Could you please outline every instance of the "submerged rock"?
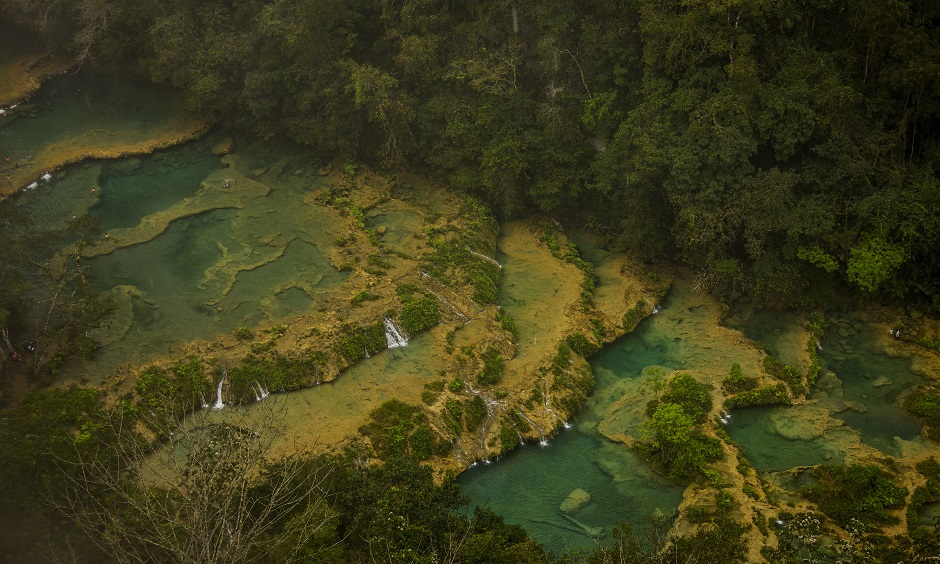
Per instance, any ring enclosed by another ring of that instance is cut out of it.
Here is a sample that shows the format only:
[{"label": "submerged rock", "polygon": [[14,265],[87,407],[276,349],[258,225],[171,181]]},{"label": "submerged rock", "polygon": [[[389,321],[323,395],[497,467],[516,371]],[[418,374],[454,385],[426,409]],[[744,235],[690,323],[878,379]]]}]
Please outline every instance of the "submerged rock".
[{"label": "submerged rock", "polygon": [[891,384],[893,382],[885,376],[880,376],[872,382],[872,386],[878,388],[876,387],[881,387],[886,386]]},{"label": "submerged rock", "polygon": [[777,411],[771,415],[770,419],[774,432],[786,439],[807,441],[823,436],[830,420],[829,415],[829,409],[820,405],[803,405],[784,411]]},{"label": "submerged rock", "polygon": [[573,515],[579,511],[590,502],[591,498],[590,494],[579,488],[574,490],[573,490],[561,504],[559,508],[561,512],[569,515]]},{"label": "submerged rock", "polygon": [[225,137],[219,141],[212,147],[211,151],[212,155],[217,156],[227,155],[233,151],[234,147],[234,141],[232,137]]}]

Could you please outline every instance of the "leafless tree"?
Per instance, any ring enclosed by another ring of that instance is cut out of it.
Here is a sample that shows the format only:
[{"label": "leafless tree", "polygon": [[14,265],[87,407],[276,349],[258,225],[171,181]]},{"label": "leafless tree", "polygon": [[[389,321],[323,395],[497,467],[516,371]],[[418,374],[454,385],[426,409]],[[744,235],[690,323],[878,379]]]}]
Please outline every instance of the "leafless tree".
[{"label": "leafless tree", "polygon": [[200,412],[185,421],[171,442],[154,451],[142,437],[140,425],[127,413],[115,408],[106,424],[108,431],[79,438],[74,462],[61,462],[68,486],[53,502],[82,528],[102,550],[120,562],[232,563],[267,561],[275,553],[279,562],[291,562],[310,557],[308,541],[332,528],[337,513],[330,508],[324,486],[329,471],[326,463],[298,454],[272,460],[267,457],[277,433],[278,410],[269,399],[268,406],[243,410],[229,409],[222,413]]}]

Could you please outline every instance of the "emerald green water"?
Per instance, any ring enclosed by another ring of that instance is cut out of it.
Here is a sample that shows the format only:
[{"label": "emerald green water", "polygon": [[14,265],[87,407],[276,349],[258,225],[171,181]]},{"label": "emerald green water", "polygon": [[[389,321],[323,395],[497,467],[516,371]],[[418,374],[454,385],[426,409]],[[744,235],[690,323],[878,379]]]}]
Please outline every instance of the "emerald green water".
[{"label": "emerald green water", "polygon": [[88,213],[100,220],[101,230],[106,231],[120,227],[135,227],[145,216],[167,208],[183,198],[193,196],[201,183],[214,171],[224,168],[219,157],[211,155],[206,141],[197,141],[169,150],[159,151],[151,155],[139,158],[130,158],[105,162],[98,183],[99,201]]},{"label": "emerald green water", "polygon": [[[623,522],[641,528],[650,516],[657,513],[673,515],[682,497],[683,487],[672,483],[655,474],[650,467],[622,444],[611,441],[598,432],[598,425],[614,403],[623,396],[622,384],[637,385],[645,368],[652,366],[681,367],[680,345],[668,334],[663,332],[659,316],[645,321],[632,333],[614,342],[590,360],[597,386],[570,430],[561,430],[547,447],[527,445],[491,464],[480,464],[460,475],[459,483],[474,505],[485,506],[502,515],[508,522],[521,525],[549,549],[558,552],[577,546],[593,546],[596,541],[583,528],[604,527],[600,542],[609,538],[614,527]],[[558,507],[574,489],[582,489],[591,495],[591,502],[572,516],[580,525],[567,518]],[[667,307],[659,314],[664,321],[668,315],[683,315]]]},{"label": "emerald green water", "polygon": [[845,453],[843,448],[837,443],[822,436],[809,439],[788,439],[779,434],[775,427],[773,420],[774,416],[785,414],[793,408],[785,407],[753,407],[733,411],[731,422],[725,427],[726,431],[737,444],[742,447],[747,457],[756,468],[765,471],[781,471],[800,466],[809,466],[826,463],[838,463],[843,461]]},{"label": "emerald green water", "polygon": [[[895,354],[888,356],[884,351],[880,325],[862,321],[852,321],[831,315],[830,325],[821,339],[822,349],[818,351],[821,363],[819,386],[808,395],[819,407],[811,416],[819,418],[819,410],[829,413],[832,421],[825,423],[826,431],[816,424],[816,432],[806,431],[799,438],[777,426],[781,420],[806,418],[810,412],[803,407],[772,407],[735,410],[726,431],[742,448],[755,466],[763,470],[784,470],[798,466],[841,462],[850,446],[853,434],[864,443],[889,456],[900,456],[901,450],[896,438],[920,443],[921,422],[905,413],[900,407],[898,398],[906,390],[923,382],[922,378],[910,370],[910,361]],[[774,346],[785,332],[784,326],[766,323],[767,313],[754,317],[742,327],[749,336],[762,338],[775,353]],[[844,423],[848,430],[838,428]]]},{"label": "emerald green water", "polygon": [[893,437],[909,440],[919,438],[922,422],[908,415],[900,408],[898,397],[904,391],[924,382],[923,378],[911,372],[908,359],[892,358],[883,353],[874,340],[881,333],[871,323],[855,323],[850,326],[847,321],[840,325],[832,324],[826,332],[823,341],[823,349],[820,353],[823,369],[832,370],[841,381],[842,399],[861,403],[865,408],[865,413],[849,410],[836,414],[838,418],[860,432],[862,441],[888,455],[895,456],[901,454]]},{"label": "emerald green water", "polygon": [[[141,243],[117,249],[89,261],[94,290],[111,295],[118,309],[106,329],[95,334],[103,344],[91,362],[73,361],[64,372],[104,378],[125,363],[137,364],[171,353],[174,347],[196,339],[212,339],[241,325],[250,326],[302,314],[312,307],[317,296],[343,282],[347,276],[330,265],[328,255],[340,230],[333,211],[311,204],[308,197],[323,182],[315,173],[319,158],[297,147],[244,143],[244,162],[235,151],[228,166],[210,152],[215,139],[210,137],[143,157],[90,162],[67,167],[57,179],[22,193],[13,201],[47,230],[62,230],[71,218],[88,214],[100,220],[103,231],[126,228],[120,232],[133,234],[142,219],[171,213],[168,229]],[[268,187],[268,194],[245,202],[236,193],[212,192],[214,209],[190,215],[179,205],[203,191],[206,184],[220,185],[225,177],[243,174]]]},{"label": "emerald green water", "polygon": [[[179,116],[179,107],[174,96],[163,90],[124,76],[85,69],[75,73],[68,73],[50,78],[33,98],[19,106],[0,122],[0,160],[1,169],[6,157],[28,169],[37,166],[35,157],[52,148],[59,151],[74,152],[72,144],[81,143],[85,148],[108,147],[119,147],[124,144],[140,142]],[[37,179],[44,171],[38,168],[28,176]]]}]

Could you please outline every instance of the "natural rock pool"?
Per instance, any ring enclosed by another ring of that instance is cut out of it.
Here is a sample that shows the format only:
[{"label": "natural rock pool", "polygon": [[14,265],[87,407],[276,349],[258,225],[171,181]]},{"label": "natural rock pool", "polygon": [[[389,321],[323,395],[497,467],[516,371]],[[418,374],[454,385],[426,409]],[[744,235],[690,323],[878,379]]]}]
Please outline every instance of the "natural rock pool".
[{"label": "natural rock pool", "polygon": [[[458,201],[437,189],[358,185],[369,201],[356,236],[381,250],[354,269],[349,215],[320,201],[329,169],[323,159],[297,146],[214,134],[153,151],[199,133],[201,126],[159,91],[119,77],[84,71],[51,79],[29,103],[0,123],[0,155],[21,163],[7,172],[32,183],[48,168],[62,167],[0,206],[16,206],[44,229],[61,231],[72,218],[87,214],[99,221],[102,232],[84,254],[97,290],[112,297],[116,312],[93,336],[103,345],[93,359],[64,366],[65,377],[101,383],[122,369],[129,375],[148,363],[184,357],[191,342],[204,340],[215,355],[232,347],[234,329],[290,325],[285,347],[299,349],[318,339],[323,320],[336,324],[356,319],[357,307],[373,308],[380,316],[400,305],[397,301],[356,304],[349,298],[382,291],[393,297],[399,284],[430,278],[419,263],[431,237],[447,230]],[[687,275],[681,275],[666,299],[631,333],[606,346],[589,360],[595,385],[583,408],[565,422],[554,412],[550,398],[521,415],[532,427],[519,433],[546,439],[544,447],[534,440],[495,460],[484,431],[473,445],[454,441],[454,469],[484,457],[458,479],[472,503],[493,509],[556,552],[603,542],[622,521],[641,528],[650,515],[675,516],[686,487],[664,479],[626,445],[641,436],[653,380],[684,370],[717,389],[734,362],[748,375],[761,373],[764,353],[752,341],[760,341],[781,361],[805,370],[807,335],[800,314],[758,312],[725,326],[721,304],[693,289]],[[934,375],[927,358],[890,339],[885,322],[853,312],[829,312],[829,327],[821,339],[819,383],[802,405],[735,409],[724,429],[757,469],[777,472],[800,466],[936,450],[920,437],[920,422],[899,410],[898,401],[908,389]],[[428,383],[460,376],[472,384],[471,354],[459,351],[492,337],[496,305],[482,306],[436,280],[426,284],[441,305],[445,322],[401,347],[383,351],[353,365],[335,381],[278,396],[285,432],[279,453],[303,446],[339,445],[356,435],[372,409],[393,398],[420,405]],[[491,416],[532,392],[532,382],[545,382],[544,364],[579,319],[580,270],[550,253],[529,221],[512,221],[501,224],[496,255],[465,249],[500,269],[498,306],[516,321],[516,343],[497,343],[507,355],[500,397],[487,396]],[[640,289],[624,284],[626,267],[615,254],[585,236],[576,238],[582,257],[594,265],[597,321],[619,324],[621,315],[639,303]],[[468,385],[461,398],[483,393]],[[558,424],[554,438],[542,437]],[[150,151],[146,156],[115,156]]]}]

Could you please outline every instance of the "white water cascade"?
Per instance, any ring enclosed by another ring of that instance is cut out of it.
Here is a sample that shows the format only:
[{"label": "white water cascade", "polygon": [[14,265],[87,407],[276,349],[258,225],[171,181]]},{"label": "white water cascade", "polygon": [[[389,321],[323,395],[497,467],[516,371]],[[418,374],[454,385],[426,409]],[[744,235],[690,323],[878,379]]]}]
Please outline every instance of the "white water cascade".
[{"label": "white water cascade", "polygon": [[540,438],[539,443],[542,447],[548,446],[549,443],[541,426],[540,426],[527,416],[520,410],[516,410],[516,413],[532,427],[538,433]]},{"label": "white water cascade", "polygon": [[255,383],[255,391],[256,401],[260,401],[268,397],[271,394],[263,388],[256,380]]},{"label": "white water cascade", "polygon": [[493,258],[483,254],[473,251],[469,246],[465,246],[466,250],[471,254],[483,259],[493,264],[502,270],[503,266]]},{"label": "white water cascade", "polygon": [[404,334],[400,327],[390,318],[386,317],[384,320],[385,328],[385,336],[388,349],[389,348],[400,348],[408,346],[408,338],[404,336]]},{"label": "white water cascade", "polygon": [[221,410],[224,406],[223,399],[222,401],[223,386],[225,382],[225,376],[224,373],[217,387],[217,396],[215,404],[211,408],[216,411]]}]

